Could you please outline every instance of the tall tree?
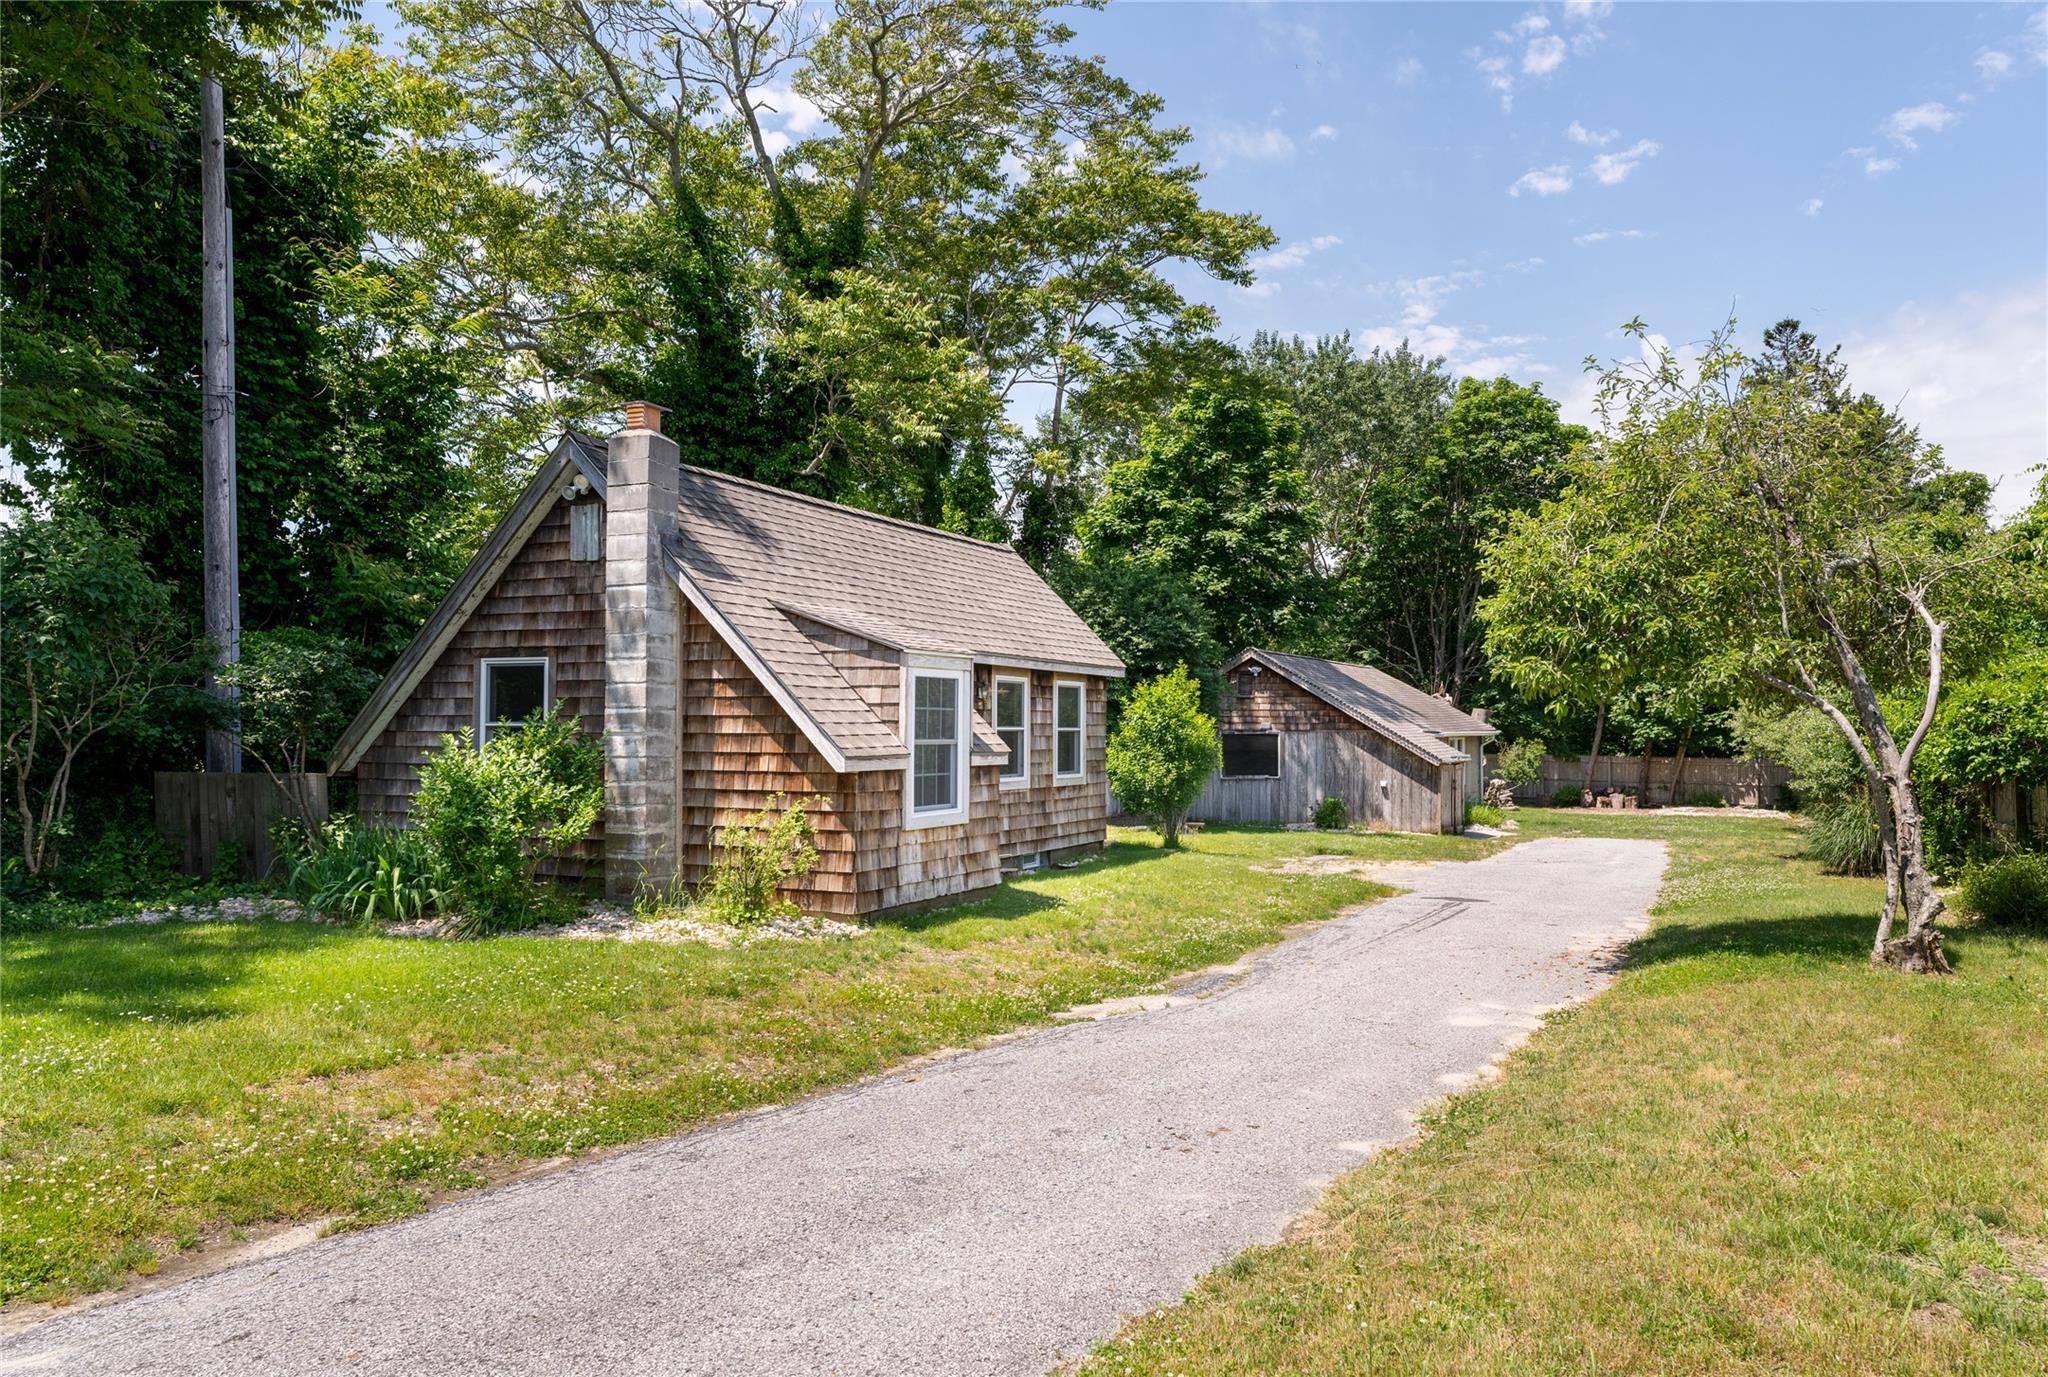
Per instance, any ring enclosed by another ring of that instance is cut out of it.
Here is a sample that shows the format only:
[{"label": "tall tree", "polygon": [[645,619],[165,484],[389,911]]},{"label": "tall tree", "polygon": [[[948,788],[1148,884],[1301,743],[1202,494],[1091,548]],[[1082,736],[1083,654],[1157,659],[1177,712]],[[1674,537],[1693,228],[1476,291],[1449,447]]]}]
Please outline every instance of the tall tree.
[{"label": "tall tree", "polygon": [[1148,430],[1140,453],[1110,466],[1101,500],[1081,519],[1079,534],[1084,561],[1099,566],[1128,558],[1157,576],[1181,582],[1199,600],[1226,655],[1250,645],[1289,645],[1311,615],[1309,549],[1315,526],[1314,506],[1298,459],[1299,426],[1287,406],[1264,395],[1251,379],[1238,375],[1195,386],[1167,418]]},{"label": "tall tree", "polygon": [[[377,656],[410,635],[413,598],[446,576],[446,543],[419,523],[448,512],[461,478],[440,452],[455,386],[432,343],[396,333],[370,311],[338,306],[336,285],[374,279],[364,199],[405,97],[389,82],[390,69],[356,48],[284,61],[285,49],[252,46],[316,36],[334,7],[53,6],[53,26],[75,25],[96,47],[92,63],[71,54],[32,85],[0,153],[0,286],[10,329],[0,433],[23,476],[12,501],[73,501],[109,527],[134,535],[154,574],[170,583],[181,608],[197,607],[200,443],[196,85],[201,62],[223,70],[229,98],[229,190],[236,234],[243,615],[252,627],[333,617]],[[350,572],[368,569],[386,582],[374,596]]]},{"label": "tall tree", "polygon": [[1872,951],[1873,962],[1926,973],[1947,970],[1937,925],[1944,907],[1927,871],[1922,816],[1911,769],[1939,706],[1944,678],[2003,644],[2002,612],[2012,596],[2010,540],[1988,530],[1982,516],[1952,505],[1929,511],[1922,490],[1942,469],[1940,454],[1868,397],[1851,400],[1811,361],[1782,366],[1743,355],[1725,332],[1711,341],[1695,371],[1683,368],[1663,350],[1650,363],[1613,368],[1604,377],[1602,462],[1578,466],[1566,494],[1529,522],[1525,536],[1562,528],[1568,516],[1587,512],[1634,542],[1642,560],[1625,596],[1609,604],[1611,626],[1654,642],[1661,625],[1693,637],[1706,670],[1819,710],[1836,729],[1864,772],[1883,845],[1888,890]]}]

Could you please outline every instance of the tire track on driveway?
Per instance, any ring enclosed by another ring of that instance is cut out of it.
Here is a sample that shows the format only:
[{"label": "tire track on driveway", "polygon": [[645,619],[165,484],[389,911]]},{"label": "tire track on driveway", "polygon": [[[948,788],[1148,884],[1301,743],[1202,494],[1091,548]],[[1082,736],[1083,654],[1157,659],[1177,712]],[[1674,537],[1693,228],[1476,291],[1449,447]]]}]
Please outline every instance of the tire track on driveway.
[{"label": "tire track on driveway", "polygon": [[1446,863],[1402,877],[1412,892],[1357,909],[1255,956],[1244,974],[1203,997],[1094,1021],[1075,1022],[487,1192],[416,1217],[56,1318],[0,1345],[0,1371],[94,1374],[740,1374],[1040,1374],[1109,1335],[1123,1315],[1176,1300],[1197,1276],[1251,1245],[1274,1240],[1334,1176],[1409,1133],[1417,1109],[1493,1064],[1551,1009],[1595,993],[1613,974],[1604,954],[1643,929],[1666,863],[1661,842],[1584,838],[1529,841],[1475,863]]}]

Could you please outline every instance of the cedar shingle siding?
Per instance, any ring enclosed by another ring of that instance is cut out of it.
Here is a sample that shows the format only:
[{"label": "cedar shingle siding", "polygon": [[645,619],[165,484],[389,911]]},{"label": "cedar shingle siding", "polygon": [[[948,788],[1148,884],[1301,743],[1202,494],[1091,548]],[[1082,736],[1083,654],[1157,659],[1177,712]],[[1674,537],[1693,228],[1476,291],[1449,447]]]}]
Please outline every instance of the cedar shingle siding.
[{"label": "cedar shingle siding", "polygon": [[[363,821],[393,826],[406,820],[421,763],[443,734],[476,727],[478,662],[487,657],[546,655],[552,662],[554,693],[594,736],[604,730],[603,563],[569,559],[569,506],[557,502],[385,728],[374,739],[355,768],[360,812]],[[601,825],[580,851],[587,861],[601,855]]]},{"label": "cedar shingle siding", "polygon": [[[637,632],[608,638],[626,667],[653,664],[647,646],[673,644],[676,691],[673,843],[660,849],[684,885],[700,883],[713,861],[719,826],[782,801],[813,798],[819,865],[789,893],[807,911],[859,915],[971,893],[996,885],[1005,866],[1101,846],[1107,815],[1104,768],[1107,680],[1123,672],[1113,654],[1007,546],[971,540],[678,464],[674,518],[618,489],[620,530],[660,531],[666,558],[678,623],[673,642]],[[578,482],[604,502],[608,464],[604,442],[567,436],[335,751],[339,769],[354,765],[366,820],[402,823],[424,754],[444,733],[475,724],[478,660],[495,655],[549,656],[556,692],[593,734],[606,730],[607,561],[571,557],[571,505],[560,493]],[[964,821],[906,828],[903,693],[908,672],[935,661],[971,672],[961,710],[968,810]],[[1006,749],[991,724],[994,673],[1029,675],[1029,785],[1003,790],[998,779]],[[1084,684],[1084,778],[1055,781],[1054,682]],[[630,430],[637,455],[675,453],[660,435]],[[603,855],[596,834],[579,855]],[[608,872],[620,870],[618,831]],[[638,680],[614,668],[613,687]],[[654,816],[626,804],[625,819]]]}]

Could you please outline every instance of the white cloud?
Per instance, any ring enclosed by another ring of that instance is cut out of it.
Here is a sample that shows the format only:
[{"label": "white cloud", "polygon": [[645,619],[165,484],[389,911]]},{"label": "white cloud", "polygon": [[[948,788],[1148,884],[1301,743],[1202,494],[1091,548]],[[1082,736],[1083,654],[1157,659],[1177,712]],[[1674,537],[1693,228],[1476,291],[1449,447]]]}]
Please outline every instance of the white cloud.
[{"label": "white cloud", "polygon": [[1874,178],[1882,176],[1896,170],[1901,165],[1897,159],[1871,156],[1865,158],[1864,167],[1867,176]]},{"label": "white cloud", "polygon": [[1619,131],[1610,129],[1601,131],[1588,130],[1581,122],[1574,120],[1564,131],[1567,138],[1574,143],[1596,147],[1604,147],[1619,137]]},{"label": "white cloud", "polygon": [[1393,79],[1396,85],[1403,87],[1412,87],[1418,84],[1424,75],[1424,64],[1417,57],[1410,56],[1399,59],[1393,70]]},{"label": "white cloud", "polygon": [[1809,199],[1804,203],[1803,212],[1807,217],[1814,217],[1818,215],[1824,206],[1823,198],[1815,197]]},{"label": "white cloud", "polygon": [[1608,17],[1614,9],[1613,0],[1566,0],[1564,10],[1568,19],[1580,22],[1590,22]]},{"label": "white cloud", "polygon": [[1439,319],[1445,300],[1461,291],[1484,284],[1485,273],[1468,269],[1374,284],[1371,291],[1400,299],[1401,309],[1398,322],[1364,327],[1355,336],[1364,348],[1394,349],[1405,343],[1422,354],[1445,356],[1453,372],[1462,375],[1496,374],[1513,371],[1527,374],[1548,371],[1544,365],[1532,361],[1526,347],[1537,341],[1532,337],[1475,332]]},{"label": "white cloud", "polygon": [[1548,18],[1538,12],[1530,12],[1512,26],[1512,33],[1525,36],[1549,30],[1550,25]]},{"label": "white cloud", "polygon": [[1555,71],[1564,63],[1567,51],[1565,42],[1555,35],[1544,35],[1531,40],[1524,52],[1520,69],[1526,74],[1537,76],[1547,76]]},{"label": "white cloud", "polygon": [[1338,137],[1338,129],[1327,122],[1316,126],[1308,136],[1310,142],[1332,141]]},{"label": "white cloud", "polygon": [[1643,138],[1621,152],[1600,154],[1587,169],[1588,173],[1604,185],[1616,185],[1626,180],[1641,162],[1657,155],[1661,150],[1661,144]]},{"label": "white cloud", "polygon": [[1339,245],[1343,242],[1339,236],[1325,233],[1307,240],[1295,241],[1282,248],[1254,256],[1249,263],[1255,272],[1266,272],[1300,267],[1313,254]]},{"label": "white cloud", "polygon": [[2048,8],[2036,10],[2029,20],[2022,41],[2031,55],[2038,64],[2048,66]]},{"label": "white cloud", "polygon": [[1486,55],[1475,49],[1467,51],[1467,55],[1484,78],[1488,89],[1497,94],[1503,113],[1512,111],[1514,79],[1510,71],[1508,58],[1496,55]]},{"label": "white cloud", "polygon": [[762,112],[777,115],[790,135],[800,138],[823,127],[828,121],[826,114],[816,103],[790,87],[770,87],[761,90],[758,107]]},{"label": "white cloud", "polygon": [[2032,486],[2026,470],[2048,458],[2048,281],[2036,279],[1998,292],[1962,294],[1951,301],[1929,305],[1910,302],[1876,325],[1843,338],[1842,347],[1852,386],[1899,408],[1927,442],[1941,444],[1951,465],[1982,471],[2001,483],[1994,505],[2005,515],[2024,507]]},{"label": "white cloud", "polygon": [[1923,132],[1940,133],[1960,118],[1960,114],[1940,102],[1926,102],[1921,104],[1900,109],[1887,117],[1882,126],[1882,131],[1890,138],[1908,150],[1919,147],[1915,136]]},{"label": "white cloud", "polygon": [[1569,191],[1573,184],[1570,167],[1562,164],[1527,171],[1508,188],[1509,196],[1518,197],[1525,191],[1544,197],[1562,194]]},{"label": "white cloud", "polygon": [[1619,230],[1602,229],[1575,236],[1572,242],[1577,246],[1584,247],[1612,240],[1641,240],[1651,237],[1648,232],[1631,228]]},{"label": "white cloud", "polygon": [[1271,127],[1252,129],[1230,126],[1213,131],[1209,137],[1212,144],[1224,157],[1247,161],[1286,161],[1295,153],[1295,142],[1284,131]]},{"label": "white cloud", "polygon": [[2010,54],[1996,49],[1987,49],[1980,52],[1975,59],[1975,65],[1981,79],[1988,84],[1995,84],[2009,75],[2013,66],[2013,60]]}]

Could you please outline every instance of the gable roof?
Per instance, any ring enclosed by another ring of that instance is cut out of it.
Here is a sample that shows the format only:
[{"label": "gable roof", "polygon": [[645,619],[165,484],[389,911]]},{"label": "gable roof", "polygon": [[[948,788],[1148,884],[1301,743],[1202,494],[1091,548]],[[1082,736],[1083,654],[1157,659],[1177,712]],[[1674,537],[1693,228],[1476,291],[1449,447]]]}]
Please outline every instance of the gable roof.
[{"label": "gable roof", "polygon": [[[684,595],[756,675],[835,768],[859,770],[901,765],[909,755],[896,723],[882,720],[795,619],[836,627],[903,654],[1115,677],[1124,675],[1119,659],[1008,545],[978,540],[689,465],[680,465],[677,533],[667,546],[671,573]],[[353,768],[538,527],[563,481],[581,472],[601,500],[605,495],[606,442],[572,431],[563,436],[532,481],[337,744],[330,767],[336,774]],[[1006,753],[991,728],[975,714],[976,756]]]},{"label": "gable roof", "polygon": [[1011,547],[911,523],[710,470],[684,465],[680,469],[678,527],[669,551],[684,591],[741,654],[795,699],[799,724],[807,716],[831,741],[817,745],[853,770],[901,763],[907,754],[896,724],[882,721],[794,619],[823,623],[903,653],[1121,678],[1122,662]]},{"label": "gable roof", "polygon": [[1447,702],[1374,667],[1254,649],[1245,650],[1225,667],[1226,675],[1254,659],[1326,703],[1395,740],[1435,764],[1465,762],[1469,754],[1447,743],[1451,737],[1497,736],[1498,729]]},{"label": "gable roof", "polygon": [[559,488],[580,473],[601,501],[607,491],[603,444],[569,432],[555,446],[527,486],[353,720],[330,753],[329,770],[338,774],[350,771],[438,659],[443,649],[492,589],[559,498]]}]

